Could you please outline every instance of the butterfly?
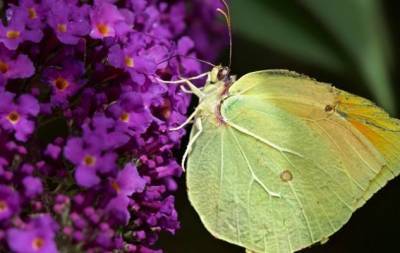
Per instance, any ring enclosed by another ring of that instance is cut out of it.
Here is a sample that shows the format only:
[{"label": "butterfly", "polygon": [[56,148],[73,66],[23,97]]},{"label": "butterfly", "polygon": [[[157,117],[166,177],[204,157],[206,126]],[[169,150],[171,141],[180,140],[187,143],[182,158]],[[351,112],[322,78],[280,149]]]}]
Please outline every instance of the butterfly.
[{"label": "butterfly", "polygon": [[319,242],[323,243],[346,223],[354,212],[390,180],[400,173],[400,121],[390,117],[385,111],[368,100],[296,73],[285,70],[268,70],[250,73],[237,80],[229,74],[229,68],[216,66],[208,74],[207,84],[200,90],[187,79],[183,80],[199,98],[199,104],[190,118],[180,128],[193,119],[194,123],[191,131],[189,144],[184,156],[187,161],[186,177],[189,199],[208,231],[218,238],[243,247],[254,253],[271,253],[294,252]]},{"label": "butterfly", "polygon": [[[187,161],[186,179],[189,199],[208,231],[217,238],[246,248],[246,253],[291,253],[318,243],[324,243],[350,219],[351,215],[389,181],[400,174],[400,120],[392,118],[383,110],[368,100],[297,73],[285,70],[267,70],[249,73],[238,79],[230,74],[230,68],[215,65],[211,71],[195,77],[174,81],[161,81],[165,83],[185,83],[189,90],[182,87],[184,91],[195,94],[199,99],[199,103],[192,115],[181,125],[170,130],[180,130],[193,120],[189,143],[183,157],[182,168]],[[227,12],[217,9],[227,20],[232,46],[229,5],[223,0]],[[207,76],[206,84],[201,88],[196,87],[190,80]],[[233,54],[230,46],[230,59]]]}]

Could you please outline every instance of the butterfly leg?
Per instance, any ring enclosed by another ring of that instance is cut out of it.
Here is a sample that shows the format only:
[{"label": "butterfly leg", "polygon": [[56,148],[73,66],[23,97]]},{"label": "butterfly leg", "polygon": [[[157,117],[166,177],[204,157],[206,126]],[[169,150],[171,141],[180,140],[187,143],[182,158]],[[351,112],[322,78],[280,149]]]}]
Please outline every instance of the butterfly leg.
[{"label": "butterfly leg", "polygon": [[185,93],[189,94],[193,94],[193,92],[187,89],[183,86],[180,86],[181,90]]},{"label": "butterfly leg", "polygon": [[177,84],[186,82],[183,80],[196,80],[207,76],[211,73],[209,71],[200,74],[196,76],[189,77],[183,78],[180,79],[182,80],[177,80],[171,81],[163,80],[157,77],[155,77],[156,80],[163,83],[170,84]]},{"label": "butterfly leg", "polygon": [[196,133],[191,139],[187,146],[187,148],[183,156],[182,160],[182,164],[181,165],[184,172],[185,170],[185,164],[188,156],[192,150],[192,148],[193,144],[194,144],[201,134],[203,130],[202,123],[200,118],[197,118],[195,122],[195,127],[197,128],[197,132]]},{"label": "butterfly leg", "polygon": [[194,94],[198,97],[201,98],[205,97],[205,95],[202,90],[194,85],[190,80],[182,78],[182,82],[183,81],[188,85],[189,89],[190,92]]},{"label": "butterfly leg", "polygon": [[210,72],[206,72],[196,76],[184,78],[185,77],[180,77],[180,80],[169,81],[163,80],[159,78],[156,78],[156,80],[162,83],[169,84],[180,84],[185,83],[189,86],[190,90],[188,90],[182,86],[181,87],[182,90],[187,93],[191,93],[194,94],[199,97],[204,97],[204,93],[202,93],[202,88],[199,88],[194,85],[190,80],[196,80],[207,76],[211,73]]},{"label": "butterfly leg", "polygon": [[198,106],[193,113],[180,125],[177,127],[168,129],[171,131],[174,131],[179,130],[185,127],[192,122],[192,120],[196,115],[200,109],[199,108]]},{"label": "butterfly leg", "polygon": [[190,92],[191,93],[195,94],[197,97],[202,98],[206,95],[202,92],[202,89],[195,86],[190,80],[191,79],[183,78],[179,79],[181,80],[171,81],[167,81],[157,78],[156,79],[156,80],[162,83],[169,84],[180,84],[184,83],[189,86],[189,90],[185,89],[185,90]]}]

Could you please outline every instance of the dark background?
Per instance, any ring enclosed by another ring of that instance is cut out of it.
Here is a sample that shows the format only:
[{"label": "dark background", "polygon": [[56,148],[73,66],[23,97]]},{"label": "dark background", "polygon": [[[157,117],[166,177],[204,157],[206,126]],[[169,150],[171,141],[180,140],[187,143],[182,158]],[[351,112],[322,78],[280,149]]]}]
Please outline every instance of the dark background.
[{"label": "dark background", "polygon": [[[368,98],[386,107],[392,115],[398,117],[400,110],[398,97],[400,93],[399,83],[400,79],[399,64],[400,24],[399,20],[400,10],[397,1],[343,0],[331,0],[336,7],[342,3],[351,15],[346,17],[346,13],[337,16],[339,22],[347,22],[351,40],[357,40],[350,42],[363,48],[366,38],[354,36],[350,22],[357,22],[357,15],[361,15],[353,5],[345,6],[350,2],[360,2],[364,4],[368,2],[375,2],[375,9],[379,18],[367,17],[369,24],[364,22],[353,27],[361,30],[365,28],[369,36],[377,36],[386,38],[382,43],[381,51],[387,51],[383,63],[383,75],[388,77],[388,82],[375,82],[370,80],[359,69],[360,60],[352,54],[350,50],[346,49],[346,42],[331,29],[304,2],[320,5],[327,0],[295,1],[291,0],[273,1],[258,1],[268,12],[278,16],[289,23],[299,24],[300,31],[312,36],[337,56],[341,63],[335,67],[331,64],[320,63],[311,56],[307,58],[307,51],[300,46],[300,50],[296,49],[297,45],[296,36],[286,38],[293,43],[293,47],[278,44],[273,39],[281,39],[285,36],[281,26],[272,22],[264,24],[256,23],[265,17],[255,17],[251,11],[246,9],[245,0],[233,0],[232,15],[234,25],[233,48],[234,52],[232,69],[239,77],[248,72],[265,69],[280,68],[293,70],[313,77],[320,81],[329,82],[340,88]],[[373,253],[400,252],[399,238],[400,218],[400,177],[391,181],[368,201],[365,206],[355,212],[351,219],[342,229],[332,236],[326,244],[313,246],[300,252],[307,253]],[[187,200],[186,189],[183,176],[180,183],[180,190],[176,193],[177,199],[177,208],[183,228],[175,236],[163,235],[159,246],[164,249],[166,253],[245,253],[243,249],[215,239],[204,229],[197,215]],[[257,20],[253,25],[263,29],[268,33],[270,38],[256,38],[245,31],[244,18]],[[390,91],[387,95],[392,97],[377,96],[376,92],[384,86],[388,85]],[[364,60],[372,61],[377,69],[382,68],[382,62],[369,59],[366,51]],[[227,64],[226,54],[221,56],[220,62]],[[326,9],[321,11],[335,11],[333,7],[327,5]],[[391,99],[395,102],[390,105],[386,102]],[[374,22],[378,23],[377,29],[373,29]],[[185,139],[181,155],[187,142]],[[269,14],[265,19],[272,18]]]}]

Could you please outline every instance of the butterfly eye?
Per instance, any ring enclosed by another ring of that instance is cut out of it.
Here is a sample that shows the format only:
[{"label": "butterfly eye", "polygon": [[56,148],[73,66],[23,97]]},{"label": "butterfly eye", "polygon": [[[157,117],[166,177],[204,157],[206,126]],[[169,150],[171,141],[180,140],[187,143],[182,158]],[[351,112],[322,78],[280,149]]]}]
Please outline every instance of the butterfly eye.
[{"label": "butterfly eye", "polygon": [[224,80],[229,76],[230,70],[228,67],[224,67],[220,69],[217,76],[218,80]]}]

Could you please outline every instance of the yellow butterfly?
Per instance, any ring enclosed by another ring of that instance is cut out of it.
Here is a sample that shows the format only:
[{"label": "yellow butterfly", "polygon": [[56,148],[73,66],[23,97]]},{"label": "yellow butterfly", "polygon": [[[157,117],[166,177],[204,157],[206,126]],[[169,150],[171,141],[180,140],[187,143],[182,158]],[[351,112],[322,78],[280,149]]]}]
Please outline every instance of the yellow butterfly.
[{"label": "yellow butterfly", "polygon": [[216,237],[243,247],[257,253],[294,252],[318,242],[323,242],[346,223],[354,211],[361,206],[378,190],[400,172],[400,121],[389,117],[384,111],[367,100],[296,73],[283,70],[267,70],[248,74],[233,83],[227,74],[227,68],[217,67],[209,75],[209,80],[199,95],[201,100],[194,114],[195,120],[188,149],[187,182],[189,198],[208,230]]}]

